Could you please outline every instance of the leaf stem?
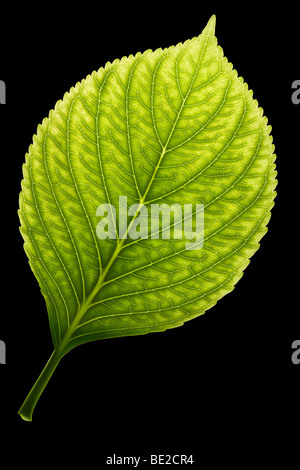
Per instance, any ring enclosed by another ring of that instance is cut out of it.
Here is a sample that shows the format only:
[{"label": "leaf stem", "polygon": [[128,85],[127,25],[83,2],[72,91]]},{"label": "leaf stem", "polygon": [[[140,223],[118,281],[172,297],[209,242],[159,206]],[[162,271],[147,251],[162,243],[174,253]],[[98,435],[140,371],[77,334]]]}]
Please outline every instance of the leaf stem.
[{"label": "leaf stem", "polygon": [[19,415],[26,421],[32,421],[32,415],[35,407],[42,393],[45,388],[62,357],[63,356],[55,349],[48,361],[29,393],[26,398],[18,412]]}]

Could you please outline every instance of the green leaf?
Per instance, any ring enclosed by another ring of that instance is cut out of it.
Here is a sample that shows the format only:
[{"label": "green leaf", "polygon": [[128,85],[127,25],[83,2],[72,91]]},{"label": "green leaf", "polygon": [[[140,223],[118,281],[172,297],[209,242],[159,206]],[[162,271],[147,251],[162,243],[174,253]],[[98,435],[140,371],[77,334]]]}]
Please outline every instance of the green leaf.
[{"label": "green leaf", "polygon": [[[110,63],[93,73],[65,94],[39,127],[26,157],[19,212],[27,256],[46,301],[54,347],[54,352],[19,412],[22,417],[30,420],[34,406],[62,356],[78,345],[93,340],[162,331],[178,326],[203,313],[234,288],[265,233],[275,195],[276,180],[274,148],[267,121],[249,89],[225,57],[214,35],[215,21],[214,15],[200,36],[166,49],[151,50]],[[137,224],[142,210],[151,211],[154,204],[191,204],[194,210],[204,204],[204,238],[202,249],[188,249],[189,237],[165,239],[162,235],[162,224],[154,237],[135,238],[129,234],[138,234]],[[103,204],[114,206],[117,217],[109,220],[112,237],[100,240],[101,220],[98,208]],[[119,196],[126,197],[128,207],[134,205],[132,215],[128,220],[127,238],[122,237],[119,201]]]}]

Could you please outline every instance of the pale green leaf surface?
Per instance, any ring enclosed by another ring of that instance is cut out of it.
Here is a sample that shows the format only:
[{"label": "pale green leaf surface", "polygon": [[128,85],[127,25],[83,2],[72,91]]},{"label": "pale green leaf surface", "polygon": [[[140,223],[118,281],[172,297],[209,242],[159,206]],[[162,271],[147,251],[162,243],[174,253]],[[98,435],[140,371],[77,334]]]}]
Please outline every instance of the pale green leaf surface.
[{"label": "pale green leaf surface", "polygon": [[[79,344],[98,339],[162,331],[177,326],[203,313],[230,291],[241,277],[266,230],[275,193],[276,180],[274,148],[267,121],[249,89],[225,57],[214,35],[214,16],[201,35],[176,46],[117,60],[89,76],[70,90],[38,128],[26,157],[19,212],[26,253],[46,301],[54,346],[62,355]],[[140,239],[136,240],[100,240],[96,234],[97,218],[96,211],[99,204],[110,203],[117,208],[119,195],[127,195],[128,204],[175,203],[204,204],[205,227],[203,249],[186,251],[185,240]]]}]

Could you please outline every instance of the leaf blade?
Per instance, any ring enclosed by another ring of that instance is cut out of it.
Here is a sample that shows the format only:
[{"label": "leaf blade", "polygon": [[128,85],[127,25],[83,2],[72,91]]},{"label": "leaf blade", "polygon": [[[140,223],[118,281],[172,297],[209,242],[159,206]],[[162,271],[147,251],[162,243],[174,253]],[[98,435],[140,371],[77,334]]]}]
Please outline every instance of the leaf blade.
[{"label": "leaf blade", "polygon": [[[30,150],[24,174],[24,187],[20,201],[20,215],[27,253],[46,300],[54,344],[57,348],[66,337],[64,352],[84,342],[103,338],[165,330],[203,313],[233,288],[258,246],[258,242],[264,234],[275,193],[274,148],[269,134],[271,130],[246,85],[233,69],[216,43],[213,16],[200,37],[165,50],[150,51],[116,61],[90,76],[70,91],[42,124]],[[204,249],[188,253],[182,241],[140,240],[133,242],[98,240],[95,235],[97,203],[117,204],[121,190],[128,197],[129,203],[182,203],[205,203],[205,230]],[[39,232],[35,233],[36,219],[40,221]]]}]

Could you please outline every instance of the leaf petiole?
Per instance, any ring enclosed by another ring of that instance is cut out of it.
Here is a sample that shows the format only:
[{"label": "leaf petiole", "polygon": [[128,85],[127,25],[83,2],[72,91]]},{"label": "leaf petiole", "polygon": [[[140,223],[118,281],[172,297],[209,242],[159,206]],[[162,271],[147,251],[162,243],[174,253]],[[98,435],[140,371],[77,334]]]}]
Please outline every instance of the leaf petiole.
[{"label": "leaf petiole", "polygon": [[44,368],[26,398],[18,412],[22,419],[26,421],[32,421],[32,415],[36,405],[42,393],[50,379],[62,357],[64,357],[55,349]]}]

